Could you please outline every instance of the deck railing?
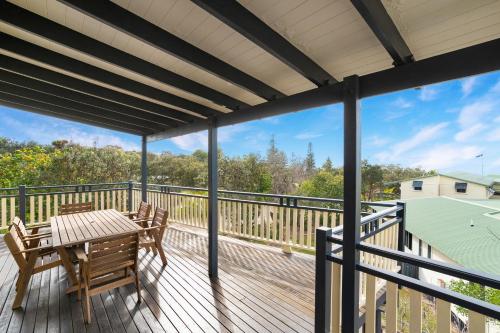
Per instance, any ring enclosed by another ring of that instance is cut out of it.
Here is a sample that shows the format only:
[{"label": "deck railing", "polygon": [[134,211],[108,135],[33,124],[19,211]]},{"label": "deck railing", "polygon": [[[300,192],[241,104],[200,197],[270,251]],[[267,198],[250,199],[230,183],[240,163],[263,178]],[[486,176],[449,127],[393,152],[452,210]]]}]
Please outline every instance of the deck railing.
[{"label": "deck railing", "polygon": [[[500,307],[468,296],[403,275],[401,269],[403,265],[411,265],[441,273],[487,287],[500,289],[500,277],[486,274],[404,252],[404,244],[401,240],[404,236],[404,205],[399,203],[398,207],[386,209],[378,213],[364,217],[361,221],[361,240],[357,247],[360,252],[360,260],[355,269],[360,273],[360,312],[362,315],[358,323],[364,326],[364,332],[371,333],[382,332],[381,312],[385,312],[385,332],[393,333],[402,331],[403,319],[398,317],[404,304],[399,297],[403,293],[409,294],[408,322],[403,324],[408,328],[410,333],[422,332],[424,322],[423,309],[424,301],[433,303],[432,308],[436,318],[436,332],[452,332],[452,304],[469,310],[466,331],[474,333],[485,333],[488,319],[500,320]],[[316,332],[341,332],[341,304],[342,258],[341,254],[343,244],[342,229],[325,227],[316,229],[316,295],[315,328]],[[430,296],[431,301],[423,295]],[[396,234],[397,239],[392,238]]]}]

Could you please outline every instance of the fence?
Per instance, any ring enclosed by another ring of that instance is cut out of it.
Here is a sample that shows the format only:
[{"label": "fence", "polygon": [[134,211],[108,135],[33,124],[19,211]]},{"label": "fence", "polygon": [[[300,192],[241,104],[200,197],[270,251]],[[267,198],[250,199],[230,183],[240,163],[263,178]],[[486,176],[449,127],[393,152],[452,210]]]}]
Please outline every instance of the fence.
[{"label": "fence", "polygon": [[[362,234],[357,249],[360,253],[360,259],[355,268],[360,274],[360,293],[359,301],[363,314],[358,324],[364,325],[364,332],[371,333],[382,332],[381,311],[385,311],[385,332],[392,333],[401,331],[402,321],[397,317],[402,303],[399,299],[399,293],[409,293],[408,325],[410,333],[421,333],[423,325],[423,294],[435,299],[436,327],[437,332],[452,332],[452,304],[469,310],[468,331],[474,333],[486,333],[487,318],[500,320],[500,307],[471,297],[406,276],[401,273],[401,265],[408,265],[428,269],[491,288],[500,289],[500,278],[473,271],[457,266],[418,256],[404,252],[404,206],[389,208],[379,213],[364,217],[361,222]],[[342,249],[341,229],[319,228],[316,232],[318,242],[316,246],[316,295],[315,328],[316,332],[341,332],[341,288],[343,259],[339,254]]]}]

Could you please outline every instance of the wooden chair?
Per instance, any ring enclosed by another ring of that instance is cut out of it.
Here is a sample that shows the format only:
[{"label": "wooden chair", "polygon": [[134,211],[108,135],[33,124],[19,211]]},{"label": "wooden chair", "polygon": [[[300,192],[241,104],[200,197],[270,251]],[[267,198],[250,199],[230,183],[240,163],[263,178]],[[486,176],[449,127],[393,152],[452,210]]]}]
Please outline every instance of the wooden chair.
[{"label": "wooden chair", "polygon": [[73,214],[92,211],[92,207],[91,202],[87,202],[85,203],[81,203],[63,204],[60,206],[59,215],[64,215]]},{"label": "wooden chair", "polygon": [[19,236],[15,228],[11,228],[8,233],[4,235],[4,241],[9,249],[19,268],[19,275],[16,284],[16,295],[11,309],[16,309],[20,307],[27,289],[31,276],[62,264],[60,257],[52,254],[56,251],[51,245],[33,247],[29,248],[25,247],[23,240]]},{"label": "wooden chair", "polygon": [[[31,248],[36,247],[42,245],[51,245],[51,232],[39,232],[41,227],[42,228],[50,226],[50,223],[40,224],[34,225],[36,226],[26,227],[19,217],[14,217],[8,229],[15,229],[25,248]],[[28,230],[32,232],[30,234]]]},{"label": "wooden chair", "polygon": [[163,265],[167,265],[167,260],[162,246],[162,242],[168,220],[168,212],[164,209],[157,207],[150,225],[149,226],[147,221],[137,221],[135,222],[142,226],[144,232],[140,233],[140,247],[145,248],[148,252],[151,248],[154,254],[155,255],[160,254]]},{"label": "wooden chair", "polygon": [[78,298],[80,301],[83,287],[85,299],[84,303],[85,319],[87,323],[91,323],[90,308],[90,297],[103,292],[129,284],[135,283],[137,291],[138,302],[141,302],[140,287],[138,267],[138,259],[139,237],[137,233],[122,235],[100,239],[89,243],[88,252],[88,256],[80,247],[74,250],[80,264],[80,276]]},{"label": "wooden chair", "polygon": [[139,208],[137,212],[133,212],[127,213],[125,214],[128,215],[129,219],[131,219],[135,221],[141,220],[148,220],[150,217],[151,209],[151,205],[146,202],[142,201],[141,201],[139,205]]}]

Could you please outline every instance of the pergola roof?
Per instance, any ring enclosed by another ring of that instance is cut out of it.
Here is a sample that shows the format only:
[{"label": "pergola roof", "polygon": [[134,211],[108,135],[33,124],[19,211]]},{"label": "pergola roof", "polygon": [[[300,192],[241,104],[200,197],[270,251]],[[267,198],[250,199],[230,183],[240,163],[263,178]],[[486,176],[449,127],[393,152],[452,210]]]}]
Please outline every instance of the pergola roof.
[{"label": "pergola roof", "polygon": [[225,125],[337,102],[342,97],[342,79],[359,74],[362,97],[388,92],[500,69],[500,0],[453,1],[414,0],[410,1],[376,0],[247,0],[243,1],[187,0],[110,1],[92,0],[0,0],[0,103],[13,107],[158,139],[205,129],[209,118],[216,116],[218,124]]}]

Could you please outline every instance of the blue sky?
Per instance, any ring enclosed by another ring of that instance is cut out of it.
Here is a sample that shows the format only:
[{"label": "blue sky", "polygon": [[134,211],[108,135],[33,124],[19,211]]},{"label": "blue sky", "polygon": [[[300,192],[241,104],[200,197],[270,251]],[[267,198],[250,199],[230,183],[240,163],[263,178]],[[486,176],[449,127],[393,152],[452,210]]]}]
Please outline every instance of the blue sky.
[{"label": "blue sky", "polygon": [[[443,171],[458,171],[481,172],[481,159],[474,157],[483,153],[485,173],[500,173],[500,72],[488,74],[365,99],[362,102],[362,156],[373,163],[390,163]],[[312,143],[318,165],[329,156],[335,165],[342,165],[342,106],[337,104],[282,116],[221,128],[219,132],[220,145],[226,154],[233,156],[254,152],[264,155],[272,135],[274,134],[279,148],[287,152],[288,156],[305,157],[308,142]],[[66,139],[85,145],[118,145],[128,149],[139,150],[140,142],[138,137],[6,108],[0,107],[0,135],[23,141],[32,140],[43,143],[49,143],[57,139]],[[196,149],[206,149],[206,131],[186,136],[152,143],[148,147],[153,152],[171,151],[175,153],[189,153]]]}]

